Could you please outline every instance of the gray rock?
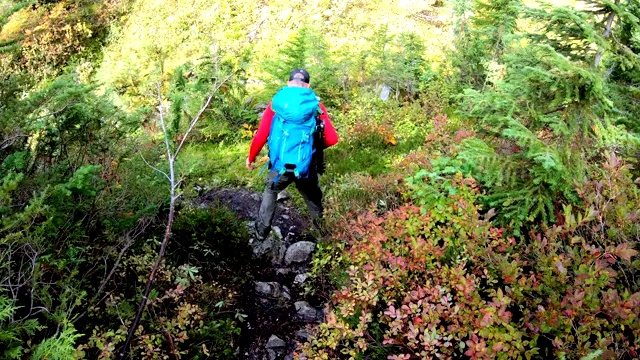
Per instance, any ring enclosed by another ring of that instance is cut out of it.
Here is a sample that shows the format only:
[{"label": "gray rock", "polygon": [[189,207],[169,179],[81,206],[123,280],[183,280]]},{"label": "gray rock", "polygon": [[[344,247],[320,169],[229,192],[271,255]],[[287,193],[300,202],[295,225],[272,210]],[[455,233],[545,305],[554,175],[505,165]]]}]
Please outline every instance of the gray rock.
[{"label": "gray rock", "polygon": [[261,196],[259,194],[255,193],[253,193],[252,195],[251,193],[251,198],[256,201],[261,201]]},{"label": "gray rock", "polygon": [[302,319],[308,321],[315,321],[317,317],[317,312],[315,308],[311,307],[309,303],[305,301],[299,301],[294,304],[298,316]]},{"label": "gray rock", "polygon": [[305,329],[299,329],[301,330],[297,330],[294,335],[298,340],[306,342],[307,340],[308,342],[311,337],[311,334]]},{"label": "gray rock", "polygon": [[285,214],[284,213],[281,217],[286,220],[290,219],[290,216]]},{"label": "gray rock", "polygon": [[306,280],[309,277],[305,274],[299,274],[297,275],[296,275],[294,280],[294,284],[298,285],[302,285]]},{"label": "gray rock", "polygon": [[268,297],[273,298],[279,298],[282,292],[280,283],[275,282],[255,282],[255,290],[259,295]]},{"label": "gray rock", "polygon": [[281,245],[274,247],[272,253],[272,263],[273,265],[277,265],[282,264],[283,260],[285,256],[286,248],[285,246],[281,244]]},{"label": "gray rock", "polygon": [[276,275],[283,276],[285,276],[291,273],[292,270],[288,268],[280,268],[276,269]]},{"label": "gray rock", "polygon": [[291,300],[290,290],[289,289],[287,286],[282,286],[282,298],[283,298],[289,301]]},{"label": "gray rock", "polygon": [[276,352],[275,351],[271,349],[267,349],[267,359],[270,360],[276,360],[278,356]]},{"label": "gray rock", "polygon": [[275,243],[273,237],[267,237],[265,240],[261,241],[255,241],[250,244],[253,246],[253,253],[255,257],[261,257],[267,254],[273,250]]},{"label": "gray rock", "polygon": [[274,300],[272,299],[263,297],[259,297],[258,300],[259,304],[263,307],[265,308],[269,308],[273,307]]},{"label": "gray rock", "polygon": [[289,193],[285,190],[286,191],[281,191],[279,194],[278,192],[277,201],[283,201],[289,199],[290,197]]},{"label": "gray rock", "polygon": [[376,90],[376,91],[380,93],[379,95],[381,100],[386,101],[390,100],[389,99],[389,96],[391,92],[392,88],[385,84],[381,85],[380,84]]},{"label": "gray rock", "polygon": [[302,263],[308,261],[311,253],[312,253],[315,247],[314,243],[307,241],[301,241],[291,245],[287,250],[285,256],[285,262],[288,266],[292,263]]},{"label": "gray rock", "polygon": [[265,346],[268,359],[271,360],[275,360],[283,355],[286,347],[286,342],[275,335],[271,335]]},{"label": "gray rock", "polygon": [[282,348],[286,347],[286,342],[275,335],[271,335],[266,345],[266,348],[271,349],[278,348]]}]

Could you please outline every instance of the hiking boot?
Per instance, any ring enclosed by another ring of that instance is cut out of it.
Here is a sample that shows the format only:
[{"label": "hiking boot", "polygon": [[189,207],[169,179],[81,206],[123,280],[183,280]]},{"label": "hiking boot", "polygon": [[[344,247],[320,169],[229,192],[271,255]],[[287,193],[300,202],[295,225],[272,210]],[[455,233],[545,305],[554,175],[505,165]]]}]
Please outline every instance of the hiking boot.
[{"label": "hiking boot", "polygon": [[256,220],[251,227],[253,237],[256,239],[260,241],[264,241],[268,234],[270,229],[268,228],[261,232],[258,228],[258,223]]}]

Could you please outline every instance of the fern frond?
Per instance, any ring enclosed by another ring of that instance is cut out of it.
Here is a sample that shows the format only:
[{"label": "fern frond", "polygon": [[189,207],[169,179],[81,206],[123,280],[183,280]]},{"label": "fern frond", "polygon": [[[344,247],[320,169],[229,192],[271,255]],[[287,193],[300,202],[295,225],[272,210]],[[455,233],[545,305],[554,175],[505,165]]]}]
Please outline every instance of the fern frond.
[{"label": "fern frond", "polygon": [[8,298],[0,296],[0,322],[6,321],[11,318],[11,317],[17,308],[17,307],[14,306],[13,301]]},{"label": "fern frond", "polygon": [[476,138],[464,140],[462,148],[458,157],[466,162],[473,170],[473,177],[481,181],[487,186],[501,186],[505,185],[515,178],[518,171],[518,163],[511,161],[511,158],[502,156],[497,153],[495,149],[485,142]]},{"label": "fern frond", "polygon": [[582,360],[594,360],[600,357],[600,356],[603,352],[603,350],[598,349],[590,354],[579,359]]},{"label": "fern frond", "polygon": [[32,360],[48,359],[49,360],[66,360],[74,358],[75,350],[75,346],[74,346],[76,339],[82,336],[82,334],[77,334],[75,328],[68,324],[63,331],[55,335],[54,337],[44,340],[41,344],[37,345],[31,357]]}]

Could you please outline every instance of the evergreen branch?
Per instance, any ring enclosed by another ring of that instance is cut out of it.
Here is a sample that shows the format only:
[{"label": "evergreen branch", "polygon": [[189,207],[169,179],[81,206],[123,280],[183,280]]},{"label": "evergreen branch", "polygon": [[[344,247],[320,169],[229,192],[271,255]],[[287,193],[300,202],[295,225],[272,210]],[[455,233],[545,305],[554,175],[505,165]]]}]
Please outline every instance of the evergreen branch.
[{"label": "evergreen branch", "polygon": [[7,41],[3,42],[0,42],[0,54],[6,54],[18,49],[21,45],[17,38],[12,40]]},{"label": "evergreen branch", "polygon": [[547,115],[560,111],[565,110],[568,106],[572,104],[573,103],[566,103],[547,111],[543,113],[543,115]]},{"label": "evergreen branch", "polygon": [[514,119],[510,119],[506,129],[502,131],[502,135],[507,138],[514,140],[521,146],[530,146],[538,140],[536,136],[532,132],[532,131],[519,121]]},{"label": "evergreen branch", "polygon": [[7,22],[9,18],[12,14],[25,8],[36,3],[36,0],[31,0],[29,1],[23,1],[14,3],[12,7],[5,9],[4,13],[0,18],[0,28],[2,28]]},{"label": "evergreen branch", "polygon": [[63,112],[64,111],[68,108],[72,107],[82,102],[78,101],[75,101],[66,104],[61,108],[57,110],[44,115],[39,116],[33,119],[34,120],[38,120],[47,117],[58,115],[58,114]]},{"label": "evergreen branch", "polygon": [[202,115],[209,105],[214,96],[222,85],[223,85],[236,73],[232,73],[225,78],[219,83],[215,86],[211,94],[207,99],[205,103],[202,107],[198,113],[192,120],[187,131],[186,131],[179,144],[173,155],[175,159],[178,154],[184,143],[189,134],[192,130]]}]

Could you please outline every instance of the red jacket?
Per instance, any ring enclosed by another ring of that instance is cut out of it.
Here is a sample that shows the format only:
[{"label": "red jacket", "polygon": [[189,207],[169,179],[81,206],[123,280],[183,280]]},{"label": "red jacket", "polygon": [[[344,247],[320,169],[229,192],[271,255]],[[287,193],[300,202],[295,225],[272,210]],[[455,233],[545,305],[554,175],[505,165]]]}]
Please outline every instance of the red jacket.
[{"label": "red jacket", "polygon": [[[249,162],[253,163],[263,147],[267,142],[270,131],[273,118],[275,114],[271,107],[271,103],[270,102],[263,114],[257,131],[252,141],[249,152]],[[320,103],[319,105],[322,111],[320,118],[324,121],[325,127],[324,132],[325,130],[324,136],[325,148],[335,145],[338,141],[338,136],[336,131],[329,118],[326,108]]]}]

